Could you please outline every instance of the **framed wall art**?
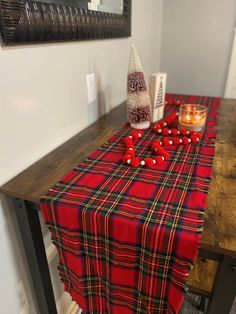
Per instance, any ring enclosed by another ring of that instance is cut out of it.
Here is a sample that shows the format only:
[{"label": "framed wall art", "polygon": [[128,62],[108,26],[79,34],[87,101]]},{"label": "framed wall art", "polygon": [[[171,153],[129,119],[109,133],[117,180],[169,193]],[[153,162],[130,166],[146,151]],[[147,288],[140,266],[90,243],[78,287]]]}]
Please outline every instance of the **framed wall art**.
[{"label": "framed wall art", "polygon": [[127,37],[131,35],[131,0],[39,0],[0,0],[0,27],[3,40],[6,45],[27,43],[48,42],[71,41]]}]

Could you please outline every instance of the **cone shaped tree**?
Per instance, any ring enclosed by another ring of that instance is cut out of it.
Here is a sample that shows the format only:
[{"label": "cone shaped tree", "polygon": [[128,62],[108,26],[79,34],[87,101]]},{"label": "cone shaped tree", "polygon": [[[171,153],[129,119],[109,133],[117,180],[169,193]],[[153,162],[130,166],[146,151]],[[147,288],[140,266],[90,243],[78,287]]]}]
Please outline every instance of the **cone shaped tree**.
[{"label": "cone shaped tree", "polygon": [[150,126],[151,116],[151,103],[145,79],[141,62],[134,45],[132,45],[130,55],[128,68],[127,89],[127,102],[128,120],[133,128],[141,129],[146,128]]}]

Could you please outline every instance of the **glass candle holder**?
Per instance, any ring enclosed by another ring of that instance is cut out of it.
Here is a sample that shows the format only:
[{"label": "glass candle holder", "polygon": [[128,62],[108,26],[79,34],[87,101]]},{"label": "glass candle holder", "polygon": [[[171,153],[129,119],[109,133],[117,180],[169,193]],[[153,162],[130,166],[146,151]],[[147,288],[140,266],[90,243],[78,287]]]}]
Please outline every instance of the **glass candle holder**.
[{"label": "glass candle holder", "polygon": [[180,106],[179,119],[179,124],[180,128],[185,128],[190,131],[195,131],[200,132],[204,128],[206,120],[207,114],[207,107],[197,104],[184,104]]}]

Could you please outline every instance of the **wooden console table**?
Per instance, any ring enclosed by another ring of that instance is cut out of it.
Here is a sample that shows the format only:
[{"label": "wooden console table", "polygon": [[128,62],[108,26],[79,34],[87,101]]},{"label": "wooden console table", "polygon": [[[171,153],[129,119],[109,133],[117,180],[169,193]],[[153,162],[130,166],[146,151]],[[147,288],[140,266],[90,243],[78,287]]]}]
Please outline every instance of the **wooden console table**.
[{"label": "wooden console table", "polygon": [[[191,290],[210,297],[207,313],[212,314],[228,314],[236,294],[236,122],[236,100],[223,99],[221,103],[219,118],[218,131],[213,169],[213,175],[207,203],[204,228],[200,253],[204,258],[216,261],[218,265],[212,289],[208,284],[213,272],[210,263],[205,262],[203,266],[197,264],[190,280]],[[38,213],[40,196],[45,193],[69,170],[73,168],[95,150],[126,121],[125,104],[118,107],[53,151],[1,187],[0,192],[11,197],[14,201],[16,214],[20,229],[26,255],[34,286],[40,312],[44,314],[52,314],[57,313],[43,240]],[[204,270],[204,265],[208,268],[208,274]]]}]

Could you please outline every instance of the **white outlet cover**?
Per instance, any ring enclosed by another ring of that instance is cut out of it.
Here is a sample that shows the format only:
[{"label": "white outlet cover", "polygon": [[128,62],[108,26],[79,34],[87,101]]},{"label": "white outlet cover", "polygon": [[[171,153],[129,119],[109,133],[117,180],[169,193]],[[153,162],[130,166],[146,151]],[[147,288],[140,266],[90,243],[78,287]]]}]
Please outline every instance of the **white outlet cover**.
[{"label": "white outlet cover", "polygon": [[95,74],[96,73],[91,73],[86,76],[87,82],[88,101],[89,104],[96,101],[97,97],[96,83]]}]

